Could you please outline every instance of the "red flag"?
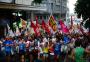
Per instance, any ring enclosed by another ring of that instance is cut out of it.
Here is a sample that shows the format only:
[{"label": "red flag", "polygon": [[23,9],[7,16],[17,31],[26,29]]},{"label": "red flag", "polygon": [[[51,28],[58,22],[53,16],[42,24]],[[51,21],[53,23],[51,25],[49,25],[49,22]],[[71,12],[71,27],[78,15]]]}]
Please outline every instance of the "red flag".
[{"label": "red flag", "polygon": [[49,34],[50,34],[50,30],[48,26],[44,21],[43,19],[42,21],[42,28]]},{"label": "red flag", "polygon": [[63,21],[61,19],[60,21],[61,29],[65,27],[65,25]]},{"label": "red flag", "polygon": [[45,23],[43,19],[42,22],[42,28],[45,29]]},{"label": "red flag", "polygon": [[39,28],[32,22],[34,21],[31,21],[31,26],[34,30],[36,36],[40,36]]},{"label": "red flag", "polygon": [[35,32],[36,30],[36,35],[39,36],[40,36],[40,30],[39,32],[40,27],[38,23],[38,17],[37,16],[35,17],[36,21],[36,28]]},{"label": "red flag", "polygon": [[39,30],[40,26],[38,22],[38,17],[37,16],[35,17],[36,21],[36,26]]},{"label": "red flag", "polygon": [[35,20],[36,18],[36,25],[38,28],[38,17],[36,15]]},{"label": "red flag", "polygon": [[34,25],[33,21],[31,21],[31,27],[35,27],[35,23]]},{"label": "red flag", "polygon": [[40,36],[40,32],[38,27],[36,27],[35,29],[34,27],[35,34],[36,36]]},{"label": "red flag", "polygon": [[60,20],[60,22],[61,28],[63,33],[69,33],[69,30],[62,20]]}]

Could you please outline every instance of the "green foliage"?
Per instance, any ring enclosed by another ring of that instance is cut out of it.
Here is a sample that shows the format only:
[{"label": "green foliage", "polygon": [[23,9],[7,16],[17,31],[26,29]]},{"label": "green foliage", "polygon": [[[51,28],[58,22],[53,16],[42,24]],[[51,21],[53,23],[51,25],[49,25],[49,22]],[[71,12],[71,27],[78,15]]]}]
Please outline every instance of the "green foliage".
[{"label": "green foliage", "polygon": [[90,20],[86,21],[85,26],[84,24],[85,28],[90,28],[90,21],[88,21]]},{"label": "green foliage", "polygon": [[[90,0],[77,0],[76,4],[75,5],[75,14],[76,12],[79,18],[82,16],[83,20],[85,20],[89,18],[90,18]],[[90,28],[90,19],[87,21],[86,22],[84,26],[87,28]]]},{"label": "green foliage", "polygon": [[81,14],[84,20],[90,17],[90,0],[77,0],[76,4],[75,5],[75,13],[77,13],[78,17],[81,17]]},{"label": "green foliage", "polygon": [[42,0],[34,0],[33,2],[37,4],[38,2],[39,4],[42,3]]}]

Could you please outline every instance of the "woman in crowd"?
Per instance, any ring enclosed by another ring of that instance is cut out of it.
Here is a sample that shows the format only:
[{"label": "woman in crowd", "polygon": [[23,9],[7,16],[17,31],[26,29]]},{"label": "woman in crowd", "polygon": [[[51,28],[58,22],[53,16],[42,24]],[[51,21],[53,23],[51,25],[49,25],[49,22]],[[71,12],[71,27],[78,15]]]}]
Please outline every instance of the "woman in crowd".
[{"label": "woman in crowd", "polygon": [[75,43],[75,47],[72,52],[72,57],[75,61],[76,62],[85,62],[84,56],[85,50],[82,46],[82,40],[81,39],[77,39]]},{"label": "woman in crowd", "polygon": [[48,42],[45,42],[43,49],[43,53],[44,59],[45,62],[48,62]]},{"label": "woman in crowd", "polygon": [[49,60],[50,62],[54,62],[54,44],[51,39],[49,42],[48,49],[49,47]]}]

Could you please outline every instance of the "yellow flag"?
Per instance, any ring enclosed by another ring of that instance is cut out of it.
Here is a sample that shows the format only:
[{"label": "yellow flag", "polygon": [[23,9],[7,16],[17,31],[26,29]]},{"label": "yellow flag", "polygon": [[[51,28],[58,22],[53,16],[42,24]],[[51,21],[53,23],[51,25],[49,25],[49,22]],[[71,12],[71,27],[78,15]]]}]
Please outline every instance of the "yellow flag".
[{"label": "yellow flag", "polygon": [[49,24],[52,29],[54,30],[52,31],[57,31],[57,25],[55,20],[53,16],[50,16],[49,20]]}]

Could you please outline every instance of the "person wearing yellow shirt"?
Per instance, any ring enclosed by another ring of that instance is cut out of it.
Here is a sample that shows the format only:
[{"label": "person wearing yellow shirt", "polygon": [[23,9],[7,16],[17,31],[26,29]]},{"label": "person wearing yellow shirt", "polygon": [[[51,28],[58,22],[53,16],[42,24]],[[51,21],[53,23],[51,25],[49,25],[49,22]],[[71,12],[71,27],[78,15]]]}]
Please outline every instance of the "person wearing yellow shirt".
[{"label": "person wearing yellow shirt", "polygon": [[44,48],[43,46],[43,51],[44,61],[47,62],[48,62],[48,52],[49,54],[48,42],[46,42]]}]

